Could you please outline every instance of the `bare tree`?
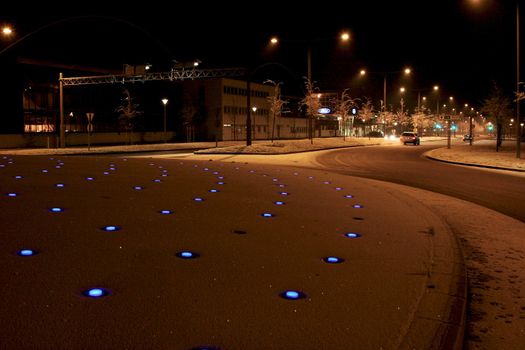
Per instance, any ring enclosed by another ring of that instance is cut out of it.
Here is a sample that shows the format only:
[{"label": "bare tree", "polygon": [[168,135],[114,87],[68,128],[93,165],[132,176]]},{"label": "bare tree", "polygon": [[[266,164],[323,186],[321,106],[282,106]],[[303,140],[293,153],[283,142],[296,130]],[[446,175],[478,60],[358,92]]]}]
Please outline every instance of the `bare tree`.
[{"label": "bare tree", "polygon": [[375,114],[371,99],[367,97],[365,97],[365,101],[361,106],[358,113],[359,117],[365,124],[365,134],[369,135],[370,131],[369,129],[367,134],[366,130],[366,124],[370,125],[372,119],[375,115]]},{"label": "bare tree", "polygon": [[306,107],[306,112],[308,119],[309,123],[308,125],[309,137],[311,141],[311,144],[313,144],[313,129],[312,125],[313,121],[317,114],[320,106],[320,100],[318,94],[318,88],[314,86],[314,83],[309,80],[310,79],[305,78],[305,83],[306,91],[305,96],[300,102],[301,105]]},{"label": "bare tree", "polygon": [[483,106],[481,111],[489,116],[487,117],[494,122],[496,126],[497,139],[496,142],[496,151],[499,151],[499,147],[501,147],[502,141],[502,136],[503,126],[510,118],[512,114],[511,103],[510,98],[507,97],[498,85],[494,82],[491,94],[489,96],[484,102]]},{"label": "bare tree", "polygon": [[270,107],[270,112],[272,116],[271,142],[273,143],[276,117],[280,116],[282,111],[283,106],[288,102],[281,99],[281,95],[279,86],[283,83],[282,82],[276,83],[271,80],[267,80],[263,83],[271,84],[274,88],[274,94],[267,97],[268,102]]},{"label": "bare tree", "polygon": [[[421,109],[421,112],[415,112],[417,113],[411,115],[411,121],[413,126],[417,131],[420,135],[422,135],[424,129],[429,128],[431,127],[433,120],[433,118],[423,113],[423,109]],[[416,107],[416,111],[418,110]]]},{"label": "bare tree", "polygon": [[338,115],[342,118],[343,128],[343,135],[345,141],[346,139],[346,124],[348,119],[351,114],[351,108],[356,106],[359,99],[350,98],[349,89],[346,89],[341,93],[341,97],[335,101],[335,110]]},{"label": "bare tree", "polygon": [[119,114],[118,121],[119,125],[119,129],[124,129],[128,136],[128,142],[131,143],[131,133],[133,130],[136,123],[137,117],[141,115],[143,112],[138,110],[138,104],[133,103],[133,99],[130,94],[129,90],[127,88],[123,88],[123,98],[122,105],[116,108],[116,110]]}]

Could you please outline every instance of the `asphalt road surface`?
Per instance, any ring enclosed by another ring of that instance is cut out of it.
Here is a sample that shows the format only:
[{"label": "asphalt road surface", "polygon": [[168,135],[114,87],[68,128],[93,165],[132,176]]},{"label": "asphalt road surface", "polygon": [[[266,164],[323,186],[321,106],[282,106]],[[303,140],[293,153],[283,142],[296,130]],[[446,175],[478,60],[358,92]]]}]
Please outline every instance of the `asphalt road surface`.
[{"label": "asphalt road surface", "polygon": [[443,147],[443,143],[434,143],[417,147],[409,146],[369,147],[350,148],[321,153],[316,159],[317,163],[324,168],[344,174],[382,180],[402,184],[448,195],[478,204],[525,222],[525,176],[520,173],[515,173],[508,171],[501,171],[454,165],[430,160],[422,155],[428,150],[439,147]]}]

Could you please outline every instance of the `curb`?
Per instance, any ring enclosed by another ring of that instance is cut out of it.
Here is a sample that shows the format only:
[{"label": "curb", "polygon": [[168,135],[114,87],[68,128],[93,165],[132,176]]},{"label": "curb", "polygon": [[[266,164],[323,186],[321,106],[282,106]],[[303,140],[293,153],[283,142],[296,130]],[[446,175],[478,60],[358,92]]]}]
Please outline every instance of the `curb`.
[{"label": "curb", "polygon": [[313,149],[303,150],[284,152],[271,152],[273,153],[267,152],[262,153],[254,152],[197,152],[192,152],[197,155],[254,155],[262,155],[260,156],[269,155],[283,155],[299,153],[314,152],[318,151],[331,150],[345,148],[363,147],[370,146],[377,146],[382,144],[359,144],[355,145],[350,145],[330,147],[325,148]]}]

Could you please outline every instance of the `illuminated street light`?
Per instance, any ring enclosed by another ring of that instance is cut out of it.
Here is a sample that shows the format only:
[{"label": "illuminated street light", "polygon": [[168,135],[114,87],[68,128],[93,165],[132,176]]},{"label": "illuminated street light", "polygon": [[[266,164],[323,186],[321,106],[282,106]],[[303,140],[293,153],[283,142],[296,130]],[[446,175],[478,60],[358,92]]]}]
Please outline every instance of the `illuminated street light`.
[{"label": "illuminated street light", "polygon": [[167,123],[166,114],[168,99],[166,98],[164,98],[160,101],[163,103],[164,111],[164,143],[168,142],[167,141]]},{"label": "illuminated street light", "polygon": [[[403,72],[405,76],[406,75],[410,75],[413,71],[409,68],[407,67],[400,71],[375,72],[369,72],[372,74],[378,74],[383,75],[383,107],[385,112],[387,109],[387,75],[389,74],[393,74]],[[363,76],[369,73],[366,69],[361,69],[359,73],[362,77]]]},{"label": "illuminated street light", "polygon": [[347,32],[343,32],[340,37],[342,41],[348,41],[350,38],[350,34]]},{"label": "illuminated street light", "polygon": [[5,36],[10,36],[13,32],[12,28],[8,26],[4,26],[2,29],[2,34]]}]

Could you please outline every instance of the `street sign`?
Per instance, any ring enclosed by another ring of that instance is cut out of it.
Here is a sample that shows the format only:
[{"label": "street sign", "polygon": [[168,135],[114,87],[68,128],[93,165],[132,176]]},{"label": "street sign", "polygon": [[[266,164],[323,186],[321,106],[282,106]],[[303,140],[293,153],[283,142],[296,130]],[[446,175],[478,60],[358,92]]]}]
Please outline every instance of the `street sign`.
[{"label": "street sign", "polygon": [[95,114],[91,112],[87,112],[89,113],[86,113],[87,118],[89,123],[91,123],[93,119],[94,115]]}]

